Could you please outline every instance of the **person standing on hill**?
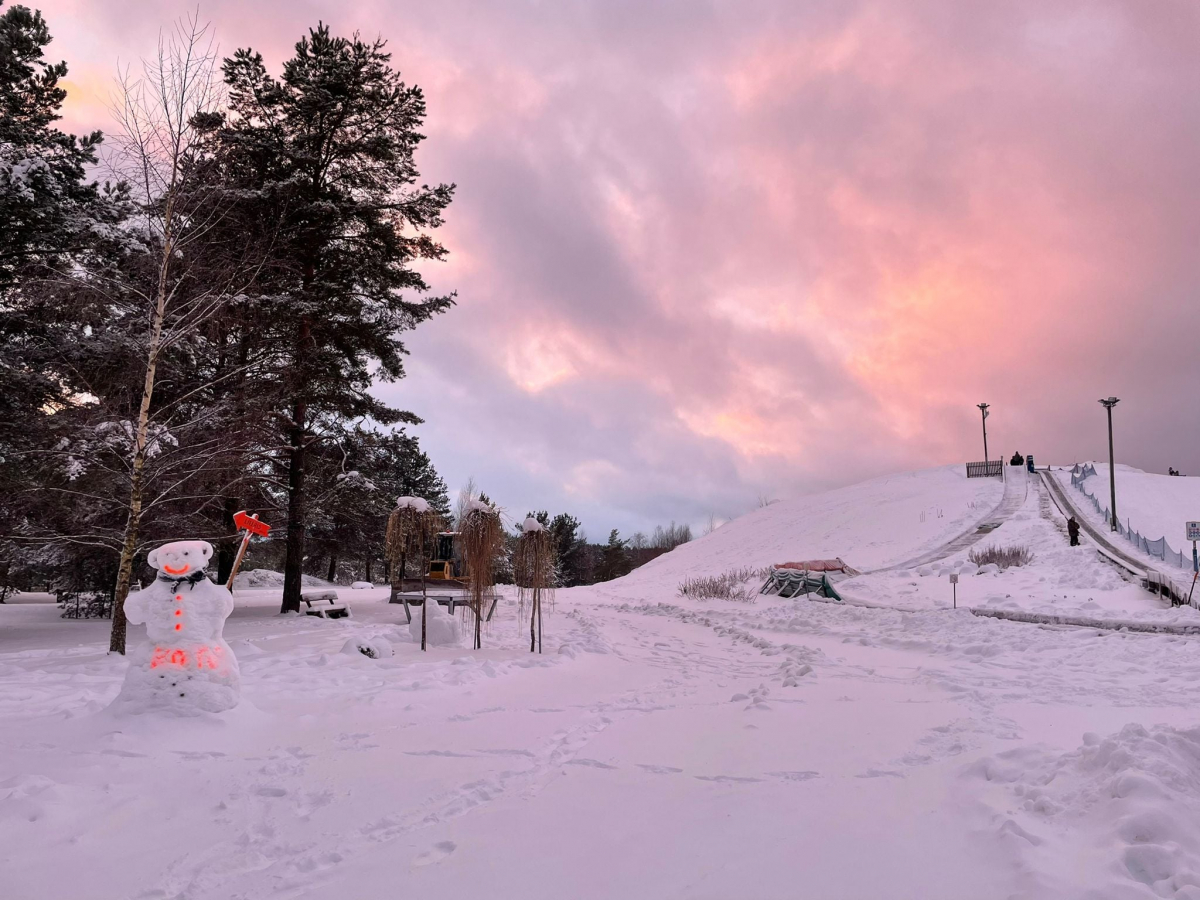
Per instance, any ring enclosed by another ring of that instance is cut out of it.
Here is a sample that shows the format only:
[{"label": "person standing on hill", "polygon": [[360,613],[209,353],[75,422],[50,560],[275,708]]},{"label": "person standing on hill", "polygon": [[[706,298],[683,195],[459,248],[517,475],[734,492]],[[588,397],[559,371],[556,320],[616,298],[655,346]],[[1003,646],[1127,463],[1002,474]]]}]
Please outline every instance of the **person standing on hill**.
[{"label": "person standing on hill", "polygon": [[1073,547],[1079,545],[1079,522],[1072,516],[1067,519],[1067,528],[1070,544]]}]

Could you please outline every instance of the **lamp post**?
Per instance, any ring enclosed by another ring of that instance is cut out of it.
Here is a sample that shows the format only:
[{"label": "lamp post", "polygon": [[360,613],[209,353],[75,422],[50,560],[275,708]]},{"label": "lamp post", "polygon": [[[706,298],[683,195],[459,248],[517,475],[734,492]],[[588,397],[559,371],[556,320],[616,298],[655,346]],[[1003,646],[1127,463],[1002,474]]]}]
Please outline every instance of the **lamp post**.
[{"label": "lamp post", "polygon": [[1118,531],[1115,488],[1115,461],[1113,447],[1112,418],[1112,409],[1120,400],[1115,397],[1098,400],[1106,409],[1107,414],[1110,463],[1111,518],[1110,523],[1111,531]]},{"label": "lamp post", "polygon": [[990,405],[986,403],[981,403],[976,406],[981,410],[982,418],[983,437],[984,449],[984,461],[986,464],[989,460],[987,447],[986,420],[989,414],[988,410]]}]

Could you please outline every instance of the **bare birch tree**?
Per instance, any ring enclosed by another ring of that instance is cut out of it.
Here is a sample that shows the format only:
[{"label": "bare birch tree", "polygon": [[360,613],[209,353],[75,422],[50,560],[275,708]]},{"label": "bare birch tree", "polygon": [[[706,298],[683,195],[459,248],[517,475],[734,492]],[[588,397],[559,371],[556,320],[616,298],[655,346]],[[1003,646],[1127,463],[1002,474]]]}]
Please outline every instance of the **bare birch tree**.
[{"label": "bare birch tree", "polygon": [[164,350],[221,308],[229,294],[220,287],[183,294],[177,269],[188,245],[204,239],[221,215],[206,193],[212,188],[194,177],[189,163],[202,135],[196,124],[200,118],[215,111],[221,102],[221,84],[216,71],[217,54],[209,29],[193,16],[180,21],[169,33],[160,34],[157,56],[142,62],[140,78],[126,70],[118,76],[118,95],[113,108],[121,130],[117,141],[121,151],[114,163],[131,184],[140,209],[144,240],[157,249],[156,276],[147,286],[123,285],[146,309],[148,326],[144,346],[145,375],[137,417],[131,428],[128,513],[122,541],[114,601],[110,650],[124,654],[126,639],[125,599],[129,593],[143,512],[146,461],[152,447],[152,406],[158,362]]}]

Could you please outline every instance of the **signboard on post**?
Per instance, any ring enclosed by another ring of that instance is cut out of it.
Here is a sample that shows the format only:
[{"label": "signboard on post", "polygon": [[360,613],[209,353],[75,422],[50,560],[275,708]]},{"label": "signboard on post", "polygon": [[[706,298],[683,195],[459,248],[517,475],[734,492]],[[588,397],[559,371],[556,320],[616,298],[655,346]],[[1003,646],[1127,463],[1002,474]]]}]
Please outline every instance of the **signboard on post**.
[{"label": "signboard on post", "polygon": [[227,589],[232,593],[234,580],[239,570],[245,554],[251,535],[265,536],[269,534],[270,526],[259,520],[257,513],[252,516],[243,510],[236,513],[233,518],[235,526],[244,533],[238,552],[226,584]]},{"label": "signboard on post", "polygon": [[1186,540],[1194,542],[1200,541],[1200,521],[1190,521],[1186,523]]},{"label": "signboard on post", "polygon": [[957,609],[957,599],[956,597],[957,585],[959,581],[959,576],[956,572],[949,575],[949,580],[952,586],[953,596],[953,608]]}]

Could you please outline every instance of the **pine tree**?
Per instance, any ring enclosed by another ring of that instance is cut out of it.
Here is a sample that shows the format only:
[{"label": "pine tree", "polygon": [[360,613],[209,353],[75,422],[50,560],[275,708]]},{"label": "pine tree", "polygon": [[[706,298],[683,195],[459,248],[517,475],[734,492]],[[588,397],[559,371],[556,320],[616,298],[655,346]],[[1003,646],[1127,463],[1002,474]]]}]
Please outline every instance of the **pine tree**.
[{"label": "pine tree", "polygon": [[426,105],[420,88],[406,86],[391,64],[384,42],[334,37],[323,23],[298,43],[279,80],[268,74],[261,55],[246,48],[224,62],[231,112],[219,136],[230,156],[225,175],[242,193],[241,211],[230,222],[276,222],[279,228],[271,259],[251,295],[264,331],[279,352],[270,376],[259,388],[273,392],[274,416],[285,448],[278,457],[287,492],[286,558],[283,610],[298,610],[308,514],[307,460],[315,443],[338,437],[341,421],[366,418],[382,424],[417,423],[415,416],[387,406],[369,393],[372,381],[402,378],[405,349],[399,335],[452,306],[453,296],[427,297],[428,285],[411,265],[418,260],[443,260],[447,251],[426,233],[440,225],[454,185],[417,186],[419,175],[414,158]]},{"label": "pine tree", "polygon": [[596,574],[598,581],[609,581],[623,576],[629,573],[632,567],[626,547],[628,543],[620,539],[618,529],[612,529],[607,542],[600,551],[600,561]]},{"label": "pine tree", "polygon": [[96,162],[96,151],[103,138],[98,130],[79,139],[55,128],[66,93],[59,81],[67,74],[66,62],[47,63],[43,52],[52,39],[41,13],[15,5],[0,15],[0,223],[0,290],[12,284],[24,269],[62,266],[65,257],[87,246],[96,230],[113,222],[102,192],[94,182],[85,181],[87,167]]}]

